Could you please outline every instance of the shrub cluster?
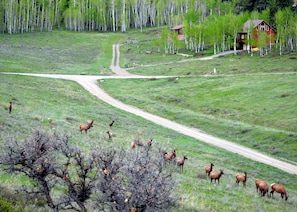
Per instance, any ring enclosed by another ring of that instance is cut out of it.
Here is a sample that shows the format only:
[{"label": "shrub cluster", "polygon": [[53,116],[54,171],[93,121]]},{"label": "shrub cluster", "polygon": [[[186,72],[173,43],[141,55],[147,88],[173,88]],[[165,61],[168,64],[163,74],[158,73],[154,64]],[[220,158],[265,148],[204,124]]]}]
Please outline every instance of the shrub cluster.
[{"label": "shrub cluster", "polygon": [[23,186],[14,192],[25,194],[24,196],[30,199],[40,199],[39,204],[43,200],[52,211],[69,210],[85,211],[89,210],[129,211],[133,210],[138,211],[154,211],[165,210],[173,206],[175,202],[171,195],[174,187],[174,181],[172,175],[175,168],[172,166],[165,166],[161,149],[152,148],[151,146],[144,146],[138,150],[110,147],[98,147],[87,152],[76,146],[71,145],[69,137],[55,134],[51,135],[41,131],[36,131],[33,135],[27,138],[23,141],[18,141],[15,139],[8,139],[3,146],[0,158],[1,169],[9,173],[16,173],[27,177],[33,186]]}]

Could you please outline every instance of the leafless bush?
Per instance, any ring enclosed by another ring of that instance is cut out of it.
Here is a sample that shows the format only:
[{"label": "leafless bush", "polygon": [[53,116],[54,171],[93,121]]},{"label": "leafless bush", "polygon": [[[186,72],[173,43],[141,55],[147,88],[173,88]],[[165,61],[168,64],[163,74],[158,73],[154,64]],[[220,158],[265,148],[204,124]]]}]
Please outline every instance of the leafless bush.
[{"label": "leafless bush", "polygon": [[96,206],[102,210],[117,211],[158,211],[167,209],[173,205],[173,199],[171,195],[174,190],[174,182],[172,176],[174,170],[173,166],[164,168],[163,154],[161,150],[153,151],[149,148],[145,148],[140,151],[127,150],[121,149],[116,151],[113,149],[101,149],[95,152],[100,153],[93,157],[97,158],[99,169],[100,181],[97,186],[98,188]]},{"label": "leafless bush", "polygon": [[2,149],[2,153],[0,157],[0,163],[4,166],[4,170],[10,173],[20,173],[25,175],[31,180],[33,184],[32,188],[24,187],[21,191],[26,193],[33,198],[37,196],[44,195],[48,206],[54,211],[59,211],[59,209],[72,209],[82,211],[87,211],[83,202],[90,197],[92,185],[96,178],[93,172],[93,167],[94,161],[86,159],[86,158],[79,150],[72,147],[69,144],[68,137],[61,137],[57,135],[49,135],[37,130],[33,135],[22,142],[13,139],[6,142],[6,145]]},{"label": "leafless bush", "polygon": [[28,177],[32,183],[32,187],[27,186],[17,190],[26,194],[31,200],[37,198],[41,200],[43,196],[52,211],[66,210],[85,211],[89,208],[102,211],[156,211],[165,210],[173,206],[174,202],[172,195],[174,188],[174,181],[172,176],[175,166],[168,166],[164,167],[163,152],[160,148],[144,148],[139,151],[135,151],[128,149],[115,149],[114,147],[93,149],[92,152],[85,153],[78,148],[70,145],[68,136],[50,135],[40,131],[36,131],[33,135],[23,141],[18,141],[14,139],[7,140],[1,149],[0,162],[2,169],[9,173],[18,173]]}]

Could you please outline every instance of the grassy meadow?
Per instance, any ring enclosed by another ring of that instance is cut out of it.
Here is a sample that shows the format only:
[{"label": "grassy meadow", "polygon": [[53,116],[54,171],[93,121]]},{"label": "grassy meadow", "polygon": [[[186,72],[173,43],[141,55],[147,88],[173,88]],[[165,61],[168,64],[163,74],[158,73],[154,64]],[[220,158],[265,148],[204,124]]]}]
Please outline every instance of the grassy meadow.
[{"label": "grassy meadow", "polygon": [[[198,60],[183,62],[184,58],[177,55],[168,56],[155,52],[152,48],[153,36],[157,31],[148,31],[144,33],[133,31],[129,33],[79,33],[59,31],[18,35],[1,35],[0,40],[0,72],[54,73],[61,74],[99,74],[110,75],[111,47],[113,43],[119,42],[125,44],[121,46],[121,66],[133,63],[142,64],[130,72],[146,75],[172,75],[177,77],[156,80],[122,79],[109,79],[99,84],[113,96],[128,104],[134,105],[150,112],[189,126],[198,128],[206,132],[255,149],[278,158],[296,163],[297,150],[296,113],[296,84],[296,53],[286,54],[280,58],[276,55],[260,58],[255,55],[251,57],[244,54],[237,56],[230,55],[207,61]],[[189,159],[185,162],[184,173],[176,173],[177,186],[173,193],[179,197],[181,207],[177,211],[295,211],[297,206],[296,175],[292,175],[267,165],[256,162],[185,136],[109,106],[90,94],[75,82],[61,80],[0,74],[0,115],[1,143],[12,137],[23,139],[37,129],[69,135],[73,143],[80,146],[86,153],[96,145],[108,145],[130,148],[131,141],[139,135],[144,139],[151,138],[155,141],[154,146],[160,146],[166,150],[176,149],[179,157],[187,155]],[[281,199],[279,194],[275,193],[274,198],[260,197],[255,188],[254,183],[256,177],[265,180],[270,184],[276,182],[286,186],[289,196],[287,203]],[[213,161],[215,170],[224,169],[225,174],[221,177],[220,184],[213,184],[206,178],[204,168]],[[0,174],[1,187],[14,188],[27,182],[23,177]],[[78,129],[79,124],[89,119],[94,119],[94,127],[86,134],[81,134]],[[235,184],[235,174],[248,171],[248,179],[246,188]],[[106,132],[109,128],[108,123],[112,118],[116,121],[113,127],[114,140],[109,141]],[[14,105],[12,114],[8,114],[7,105],[10,100]],[[126,44],[126,39],[139,39],[138,44]],[[217,69],[217,75],[212,74],[214,65]],[[39,207],[37,211],[46,211],[46,208]],[[152,50],[152,54],[147,54],[145,50]],[[34,206],[26,206],[27,211]],[[134,52],[134,47],[140,50]]]}]

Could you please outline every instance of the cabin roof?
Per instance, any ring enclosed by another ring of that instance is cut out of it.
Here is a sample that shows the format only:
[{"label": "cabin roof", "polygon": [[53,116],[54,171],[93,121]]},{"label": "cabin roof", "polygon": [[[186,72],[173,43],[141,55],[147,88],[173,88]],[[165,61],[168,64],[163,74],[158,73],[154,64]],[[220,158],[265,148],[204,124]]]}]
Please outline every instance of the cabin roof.
[{"label": "cabin roof", "polygon": [[243,28],[243,32],[247,33],[245,32],[247,32],[249,27],[252,26],[254,28],[261,24],[263,22],[267,25],[272,29],[273,29],[272,27],[263,20],[249,20],[245,22]]},{"label": "cabin roof", "polygon": [[249,20],[245,22],[243,28],[243,32],[247,32],[249,27],[252,26],[254,28],[263,22],[263,20]]},{"label": "cabin roof", "polygon": [[175,30],[182,29],[183,27],[183,25],[179,25],[175,26],[172,28],[170,29]]}]

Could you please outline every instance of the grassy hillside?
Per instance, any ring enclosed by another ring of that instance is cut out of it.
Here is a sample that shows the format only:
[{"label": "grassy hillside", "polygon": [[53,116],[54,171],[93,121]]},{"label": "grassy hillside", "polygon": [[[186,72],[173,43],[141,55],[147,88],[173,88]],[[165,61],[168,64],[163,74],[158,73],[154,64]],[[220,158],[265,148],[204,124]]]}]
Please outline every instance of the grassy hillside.
[{"label": "grassy hillside", "polygon": [[108,69],[111,62],[110,56],[112,51],[112,44],[117,42],[118,35],[111,33],[102,34],[93,32],[87,33],[76,33],[65,31],[55,31],[51,32],[40,32],[24,34],[6,35],[0,37],[0,54],[1,72],[18,72],[41,73],[61,73],[65,74],[69,73],[74,74],[101,74],[104,69],[106,74],[110,73]]},{"label": "grassy hillside", "polygon": [[[297,206],[296,176],[285,173],[275,168],[243,158],[239,155],[230,153],[177,133],[111,107],[102,102],[84,90],[77,84],[70,81],[0,74],[0,116],[1,144],[10,137],[24,138],[36,129],[43,129],[50,132],[57,132],[70,135],[73,142],[81,147],[87,152],[96,145],[123,146],[129,148],[131,140],[140,132],[143,138],[153,138],[156,146],[161,146],[166,150],[176,149],[178,157],[187,155],[189,159],[185,163],[184,174],[176,173],[177,188],[173,192],[181,199],[181,211],[294,211]],[[207,73],[206,68],[200,73],[190,71],[192,77],[152,80],[105,80],[102,86],[114,95],[119,94],[124,102],[137,105],[144,109],[190,126],[197,127],[213,134],[230,139],[263,151],[270,148],[272,143],[278,151],[272,155],[293,160],[296,153],[296,130],[294,119],[296,112],[294,101],[296,94],[293,83],[296,79],[296,74],[280,75],[242,75],[238,72],[236,76],[217,76],[209,78],[199,75]],[[21,52],[18,48],[10,48],[10,57],[1,50],[1,71],[81,74],[84,73],[97,74],[99,69],[110,64],[112,43],[118,40],[124,41],[130,36],[145,39],[144,34],[108,34],[61,32],[57,31],[49,34],[38,33],[21,35],[5,35],[0,38],[1,49],[7,45],[25,47]],[[287,188],[290,199],[286,202],[276,193],[274,198],[261,197],[256,193],[254,181],[257,177],[270,183],[276,182],[284,184]],[[186,63],[178,63],[158,67],[160,74],[165,74],[168,69],[173,76],[189,71],[186,67],[192,66],[192,70],[202,68],[202,62],[194,61]],[[204,168],[213,161],[215,170],[224,169],[224,173],[219,184],[213,184],[206,178]],[[8,188],[14,188],[26,182],[18,176],[8,176],[1,173],[0,184]],[[94,119],[94,127],[86,135],[79,132],[78,125],[88,119]],[[246,188],[235,184],[235,174],[248,171],[248,179]],[[108,123],[112,118],[116,121],[113,127],[114,138],[112,142],[108,141],[106,132],[109,128]],[[154,74],[156,70],[152,67],[138,67],[135,72]],[[101,49],[101,56],[89,50],[80,52],[80,45]],[[217,58],[223,66],[228,67],[229,61],[239,59],[236,57]],[[65,48],[72,54],[77,53],[73,58],[66,55],[67,59],[59,60]],[[39,50],[26,57],[21,56],[36,45]],[[11,100],[14,106],[12,114],[8,113],[7,104]],[[41,50],[45,46],[50,49],[55,49],[54,54]],[[205,67],[209,66],[217,60],[205,61]],[[46,62],[54,56],[56,62]],[[169,57],[178,58],[179,56],[163,56],[169,61]],[[81,58],[93,59],[82,63]],[[176,70],[177,64],[186,69]],[[241,57],[242,62],[249,59],[246,57]],[[162,62],[164,58],[158,58],[156,62]],[[124,64],[126,55],[122,53]],[[237,64],[239,70],[243,62]],[[283,69],[290,69],[287,64]],[[260,72],[252,69],[251,72]],[[287,150],[288,154],[283,153]]]},{"label": "grassy hillside", "polygon": [[[218,149],[172,131],[155,125],[129,114],[114,109],[89,94],[75,83],[66,81],[30,77],[1,75],[1,99],[1,142],[5,142],[8,137],[15,136],[21,138],[29,134],[36,129],[40,129],[67,134],[73,138],[73,142],[78,145],[86,151],[97,145],[130,146],[130,143],[140,131],[143,139],[153,137],[156,146],[161,146],[168,150],[175,148],[178,156],[186,155],[190,158],[186,161],[183,174],[176,173],[177,186],[175,194],[183,199],[183,211],[236,211],[240,210],[249,211],[255,206],[255,211],[292,211],[297,206],[295,176],[283,172],[272,167],[243,158],[241,156]],[[259,197],[255,190],[254,183],[255,178],[265,179],[269,183],[278,182],[286,185],[290,196],[288,202],[284,202],[277,194],[274,199]],[[211,161],[215,163],[215,169],[224,169],[225,175],[221,177],[220,185],[212,184],[206,178],[204,169]],[[22,182],[19,177],[2,174],[1,184],[14,188]],[[248,170],[248,180],[246,189],[235,185],[235,174]],[[78,131],[78,124],[94,117],[94,126],[86,136]],[[112,142],[108,141],[106,132],[109,128],[108,123],[112,118],[116,121],[113,127],[114,138]],[[12,114],[8,114],[4,103],[13,98],[15,105]]]},{"label": "grassy hillside", "polygon": [[101,86],[105,88],[108,92],[116,98],[128,104],[139,107],[149,112],[192,127],[200,129],[211,134],[258,150],[278,158],[288,160],[297,163],[297,145],[296,141],[297,137],[297,117],[296,101],[297,95],[295,83],[297,79],[297,74],[276,74],[269,75],[255,74],[253,75],[242,75],[202,77],[186,77],[167,79],[146,80],[140,79],[128,80],[105,80]]}]

